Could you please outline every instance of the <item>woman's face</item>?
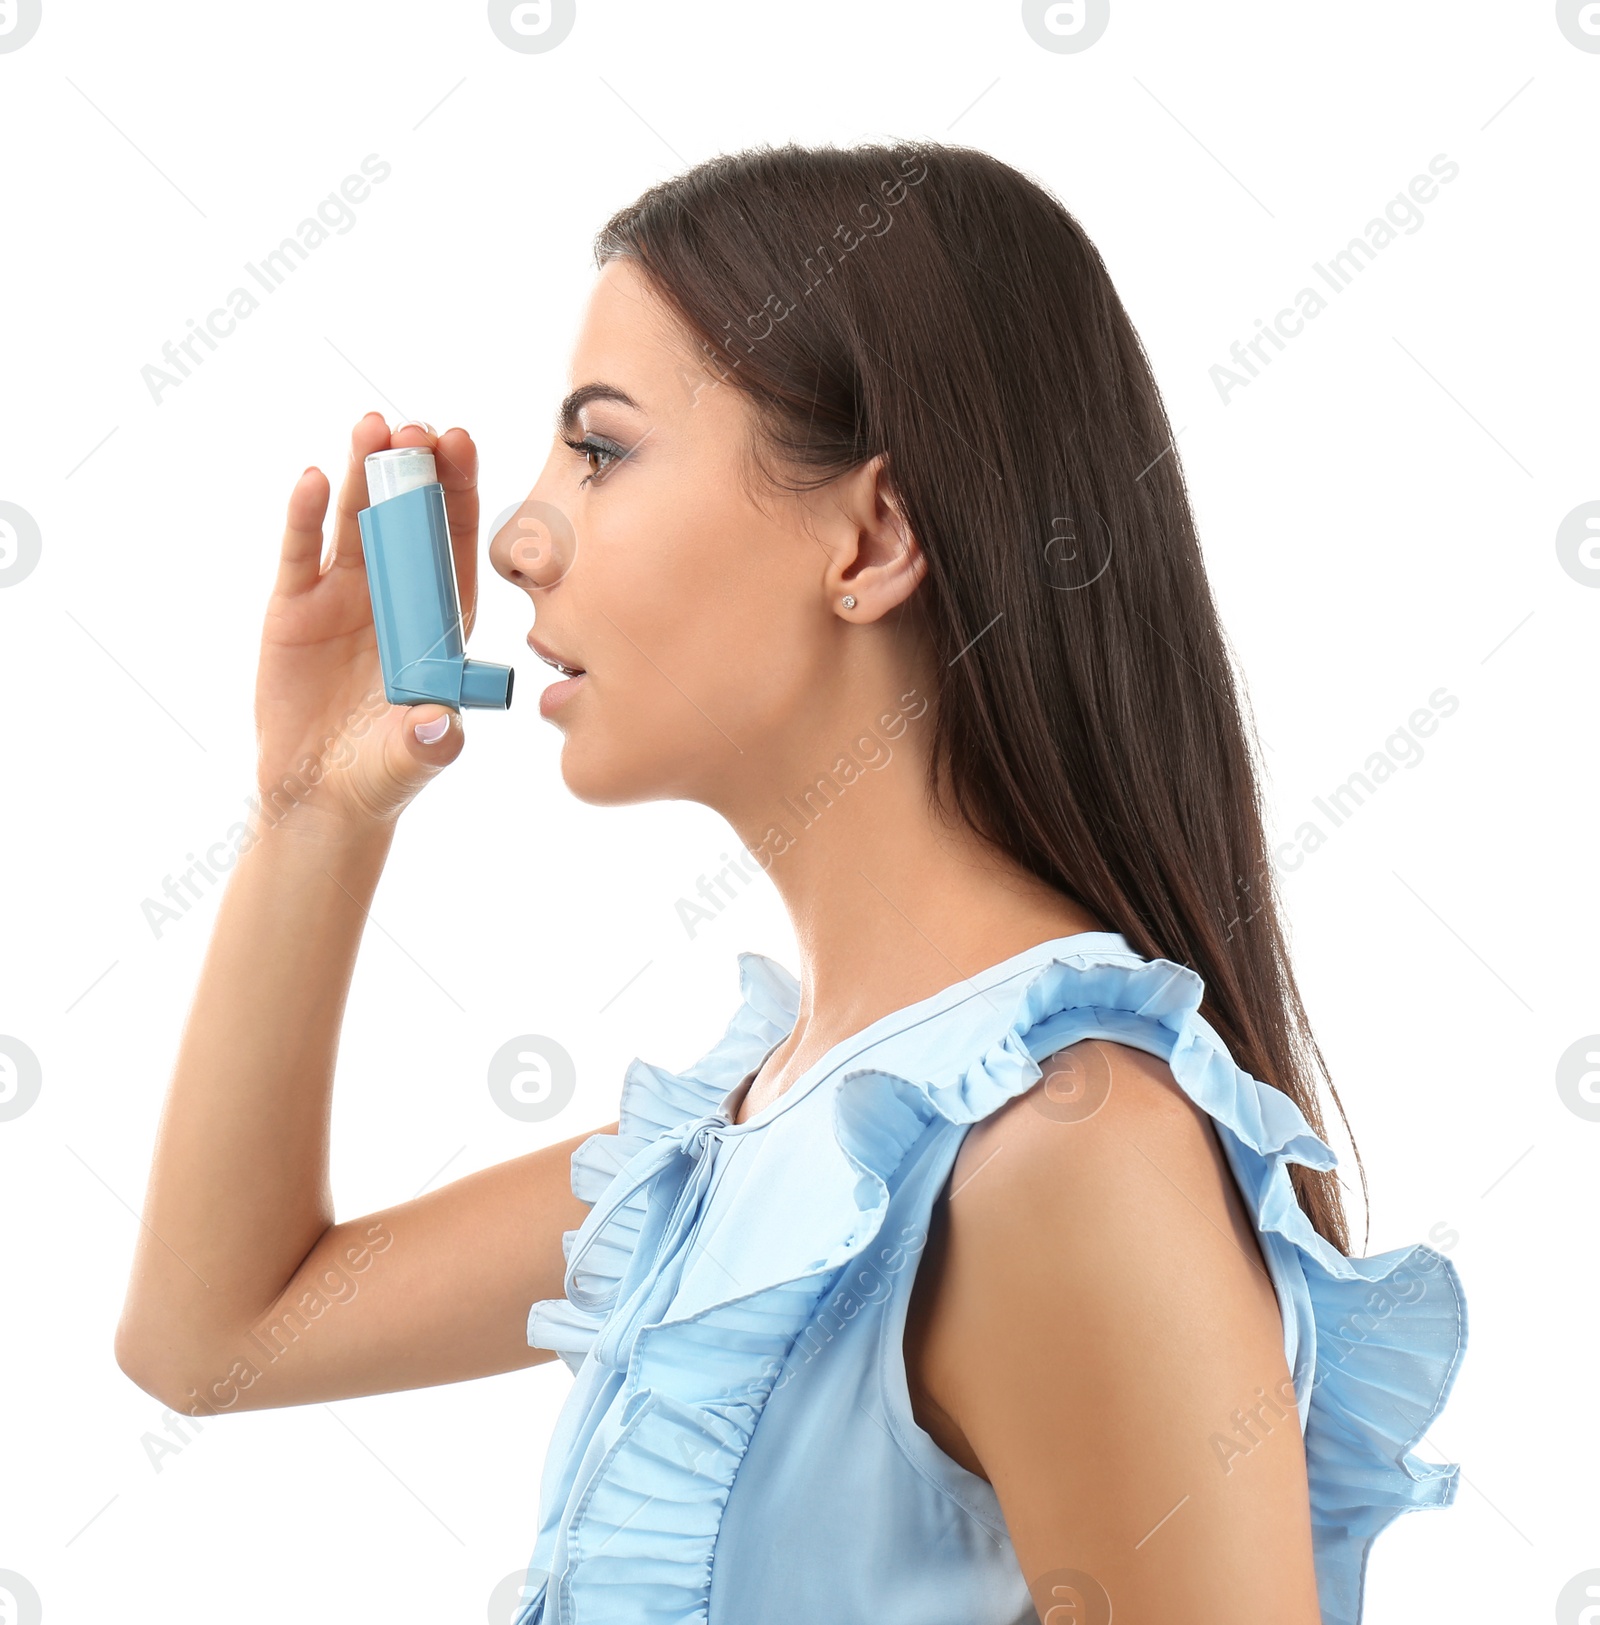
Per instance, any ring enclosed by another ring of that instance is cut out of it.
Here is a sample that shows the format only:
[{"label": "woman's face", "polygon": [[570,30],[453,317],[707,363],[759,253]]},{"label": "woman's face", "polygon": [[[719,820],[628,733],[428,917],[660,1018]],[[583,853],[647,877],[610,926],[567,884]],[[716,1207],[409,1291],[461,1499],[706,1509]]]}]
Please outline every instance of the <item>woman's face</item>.
[{"label": "woman's face", "polygon": [[[882,618],[910,593],[922,573],[922,558],[882,500],[874,463],[804,497],[764,496],[759,507],[741,483],[749,410],[732,385],[722,384],[631,262],[614,259],[598,278],[571,360],[572,410],[532,491],[491,542],[490,558],[498,573],[528,592],[537,612],[529,642],[583,673],[545,714],[563,732],[562,772],[572,793],[594,804],[693,798],[731,815],[748,811],[835,760],[843,737],[894,706],[916,677],[913,645]],[[560,435],[601,449],[574,452]],[[840,605],[846,592],[858,597],[853,611]]]}]

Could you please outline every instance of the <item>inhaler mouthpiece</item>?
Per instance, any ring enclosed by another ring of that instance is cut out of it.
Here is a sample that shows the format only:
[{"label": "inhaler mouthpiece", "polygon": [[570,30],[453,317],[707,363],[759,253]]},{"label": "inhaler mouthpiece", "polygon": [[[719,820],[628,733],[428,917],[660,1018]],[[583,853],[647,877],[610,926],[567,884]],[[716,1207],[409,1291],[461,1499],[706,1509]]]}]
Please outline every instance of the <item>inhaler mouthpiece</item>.
[{"label": "inhaler mouthpiece", "polygon": [[438,481],[434,454],[425,447],[388,449],[370,454],[364,462],[370,505],[357,514],[386,694],[391,703],[409,705],[432,701],[458,709],[470,707],[504,709],[510,706],[514,674],[510,666],[465,658],[457,587],[442,484]]}]

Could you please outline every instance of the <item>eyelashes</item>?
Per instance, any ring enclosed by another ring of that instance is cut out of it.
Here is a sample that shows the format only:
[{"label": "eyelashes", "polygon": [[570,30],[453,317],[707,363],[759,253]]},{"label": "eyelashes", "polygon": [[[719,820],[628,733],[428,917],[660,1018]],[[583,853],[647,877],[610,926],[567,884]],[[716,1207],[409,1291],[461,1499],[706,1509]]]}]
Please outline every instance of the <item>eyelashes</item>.
[{"label": "eyelashes", "polygon": [[585,457],[604,459],[600,465],[578,482],[580,488],[597,479],[601,479],[618,463],[629,455],[627,451],[613,443],[601,440],[592,435],[587,435],[581,440],[563,439],[563,443],[576,453]]}]

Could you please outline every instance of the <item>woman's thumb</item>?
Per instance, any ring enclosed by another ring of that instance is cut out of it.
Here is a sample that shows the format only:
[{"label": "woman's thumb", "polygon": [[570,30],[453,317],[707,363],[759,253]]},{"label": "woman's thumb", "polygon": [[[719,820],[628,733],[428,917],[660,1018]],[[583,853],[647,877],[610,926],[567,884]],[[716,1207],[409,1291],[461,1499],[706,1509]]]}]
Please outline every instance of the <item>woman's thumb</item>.
[{"label": "woman's thumb", "polygon": [[434,705],[420,705],[409,709],[403,734],[408,753],[415,762],[433,768],[446,766],[459,755],[464,743],[464,734],[459,713]]}]

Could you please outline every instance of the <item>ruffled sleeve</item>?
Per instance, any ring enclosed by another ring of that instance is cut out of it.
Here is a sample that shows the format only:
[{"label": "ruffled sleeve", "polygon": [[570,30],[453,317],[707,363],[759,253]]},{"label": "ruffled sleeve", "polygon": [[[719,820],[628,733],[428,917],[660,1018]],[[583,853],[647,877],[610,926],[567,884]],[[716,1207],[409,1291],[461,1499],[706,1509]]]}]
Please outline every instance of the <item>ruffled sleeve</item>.
[{"label": "ruffled sleeve", "polygon": [[[570,1177],[573,1194],[593,1210],[633,1160],[663,1136],[689,1120],[714,1110],[775,1042],[789,1032],[797,1004],[798,985],[781,966],[766,956],[746,951],[738,955],[740,1003],[721,1038],[687,1069],[676,1073],[635,1056],[626,1071],[620,1098],[618,1132],[593,1134],[572,1152]],[[637,1245],[645,1211],[646,1193],[641,1189],[615,1209],[593,1236],[584,1236],[589,1224],[562,1233],[563,1256],[570,1262],[579,1237],[585,1237],[583,1268],[586,1301],[602,1297],[619,1283]],[[580,1307],[567,1296],[533,1303],[529,1312],[526,1339],[529,1346],[555,1351],[572,1372],[577,1372],[607,1317],[604,1309]],[[574,1290],[570,1274],[565,1290]]]},{"label": "ruffled sleeve", "polygon": [[[1126,953],[1097,952],[1052,958],[1023,987],[1007,1027],[976,1062],[958,1073],[917,1085],[935,1110],[950,1122],[973,1123],[1031,1086],[1043,1075],[1039,1062],[1069,1044],[1094,1036],[1131,1045],[1165,1059],[1182,1091],[1211,1116],[1254,1223],[1283,1312],[1286,1350],[1304,1433],[1323,1625],[1360,1625],[1367,1558],[1375,1536],[1403,1511],[1450,1505],[1458,1491],[1459,1467],[1422,1460],[1412,1451],[1441,1411],[1455,1381],[1467,1340],[1466,1304],[1457,1271],[1446,1257],[1421,1243],[1366,1257],[1347,1257],[1317,1233],[1293,1194],[1290,1164],[1332,1170],[1338,1160],[1290,1098],[1236,1066],[1213,1027],[1199,1014],[1204,982],[1188,967]],[[884,1106],[841,1098],[840,1115],[849,1122],[882,1121]]]}]

